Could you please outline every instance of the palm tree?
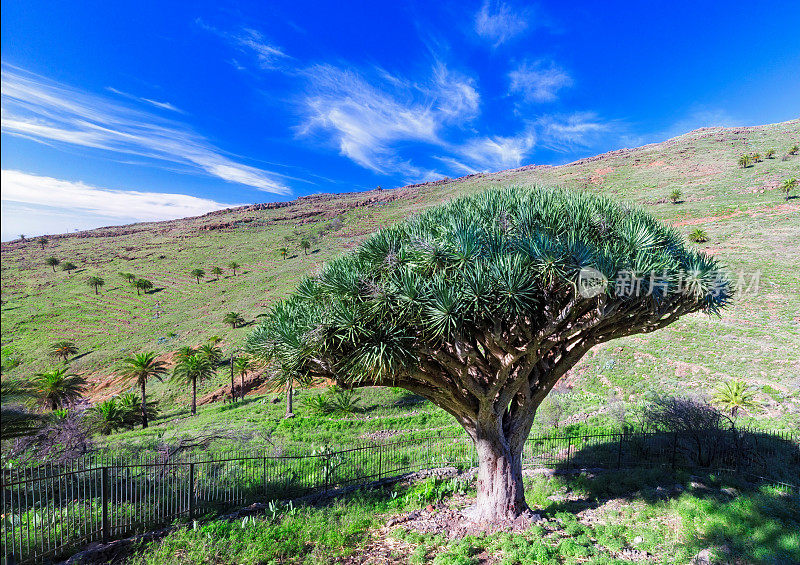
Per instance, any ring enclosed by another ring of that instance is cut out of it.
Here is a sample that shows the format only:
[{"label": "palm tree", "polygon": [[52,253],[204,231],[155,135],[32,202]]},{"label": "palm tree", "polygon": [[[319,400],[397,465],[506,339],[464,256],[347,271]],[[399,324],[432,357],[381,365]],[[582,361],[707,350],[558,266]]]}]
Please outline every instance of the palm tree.
[{"label": "palm tree", "polygon": [[96,403],[87,410],[89,421],[92,428],[99,433],[103,435],[108,435],[118,430],[128,427],[126,420],[126,411],[116,397],[115,397]]},{"label": "palm tree", "polygon": [[65,364],[67,361],[69,356],[77,354],[78,350],[74,342],[68,341],[60,341],[51,345],[50,354],[56,357],[60,357]]},{"label": "palm tree", "polygon": [[244,397],[244,390],[245,376],[256,369],[257,364],[255,358],[248,356],[242,356],[234,359],[233,369],[236,374],[240,376],[241,384],[240,393],[242,400]]},{"label": "palm tree", "polygon": [[192,276],[197,279],[197,283],[200,284],[200,279],[204,277],[206,272],[202,269],[197,268],[191,271],[191,276]]},{"label": "palm tree", "polygon": [[708,235],[706,231],[701,228],[696,228],[689,234],[688,239],[693,242],[698,243],[704,243],[708,241]]},{"label": "palm tree", "polygon": [[216,266],[211,269],[211,273],[217,278],[217,281],[222,274],[223,274],[223,270],[220,267]]},{"label": "palm tree", "polygon": [[235,312],[229,312],[224,316],[223,320],[225,324],[230,324],[234,330],[237,326],[237,325],[241,325],[245,323],[244,319],[239,313]]},{"label": "palm tree", "polygon": [[99,288],[103,286],[106,282],[100,277],[96,276],[92,276],[87,279],[87,284],[91,287],[93,287],[96,295],[99,294]]},{"label": "palm tree", "polygon": [[232,261],[227,264],[228,268],[232,270],[233,276],[236,276],[236,271],[241,265],[235,261]]},{"label": "palm tree", "polygon": [[756,163],[760,162],[762,161],[762,157],[760,153],[756,152],[752,154],[753,161]]},{"label": "palm tree", "polygon": [[54,268],[60,264],[60,260],[58,258],[54,257],[50,257],[45,260],[46,265],[51,266],[54,273],[57,270]]},{"label": "palm tree", "polygon": [[70,262],[66,262],[61,265],[61,269],[68,272],[68,274],[71,274],[71,271],[77,269],[77,267],[74,263]]},{"label": "palm tree", "polygon": [[176,365],[173,371],[173,377],[186,383],[191,383],[192,391],[191,412],[192,416],[196,414],[197,381],[206,379],[214,374],[215,369],[207,356],[197,353],[183,360]]},{"label": "palm tree", "polygon": [[137,296],[142,292],[146,293],[153,289],[154,286],[153,283],[145,279],[137,279],[134,284],[137,291]]},{"label": "palm tree", "polygon": [[293,407],[293,397],[295,385],[302,386],[312,384],[313,378],[309,376],[305,376],[296,372],[284,370],[278,370],[268,379],[267,385],[270,390],[285,392],[287,396],[286,405],[286,412],[284,418],[294,418]]},{"label": "palm tree", "polygon": [[286,260],[289,250],[287,247],[281,247],[279,250],[279,252],[282,256],[283,259]]},{"label": "palm tree", "polygon": [[148,422],[147,416],[146,393],[146,387],[147,381],[151,378],[156,378],[161,381],[163,375],[167,372],[167,368],[164,362],[158,360],[156,354],[151,352],[132,355],[123,360],[118,374],[135,380],[141,391],[141,416],[142,428],[147,428]]},{"label": "palm tree", "polygon": [[682,192],[681,190],[676,188],[670,194],[670,199],[673,204],[678,204],[682,196]]},{"label": "palm tree", "polygon": [[752,163],[752,159],[751,155],[747,154],[739,157],[738,162],[739,166],[743,168],[751,167]]},{"label": "palm tree", "polygon": [[120,276],[127,282],[132,285],[134,284],[137,279],[136,275],[132,273],[120,273]]},{"label": "palm tree", "polygon": [[796,144],[795,144],[790,148],[789,153],[793,155],[794,155],[800,152],[800,145]]},{"label": "palm tree", "polygon": [[213,367],[215,367],[219,364],[222,359],[223,355],[222,351],[219,347],[214,344],[209,342],[209,343],[203,345],[198,348],[196,353],[204,357],[209,360]]},{"label": "palm tree", "polygon": [[727,382],[717,389],[712,400],[730,412],[731,417],[735,419],[740,409],[747,411],[758,407],[758,403],[755,399],[755,393],[751,387],[746,383],[742,381]]},{"label": "palm tree", "polygon": [[41,246],[42,250],[49,244],[49,240],[46,236],[42,236],[37,239],[37,243]]},{"label": "palm tree", "polygon": [[304,250],[305,255],[309,254],[308,253],[308,251],[311,247],[311,244],[308,238],[303,238],[300,243],[300,247]]},{"label": "palm tree", "polygon": [[774,158],[775,152],[776,154],[776,149],[772,148],[766,150],[765,154],[767,158],[771,159]]},{"label": "palm tree", "polygon": [[[132,429],[141,422],[141,402],[139,397],[136,393],[128,391],[118,396],[117,401],[124,414],[124,419],[127,427]],[[145,404],[145,413],[148,421],[152,420],[158,414],[157,403],[153,401],[147,401]]]},{"label": "palm tree", "polygon": [[31,383],[31,389],[36,397],[42,402],[46,404],[53,410],[61,408],[80,399],[87,383],[83,377],[69,373],[67,368],[62,368],[36,374]]},{"label": "palm tree", "polygon": [[196,348],[189,346],[183,346],[176,351],[174,355],[174,359],[177,365],[195,354],[198,350]]},{"label": "palm tree", "polygon": [[785,194],[785,198],[788,202],[791,193],[797,186],[798,182],[797,178],[794,177],[787,179],[783,182],[781,186],[782,190]]}]

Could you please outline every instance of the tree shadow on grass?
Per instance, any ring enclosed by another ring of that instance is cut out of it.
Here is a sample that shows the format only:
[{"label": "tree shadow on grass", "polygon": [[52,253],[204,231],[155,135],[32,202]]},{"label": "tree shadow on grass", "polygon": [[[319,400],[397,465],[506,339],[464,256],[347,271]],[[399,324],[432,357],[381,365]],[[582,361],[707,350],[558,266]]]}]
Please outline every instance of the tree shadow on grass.
[{"label": "tree shadow on grass", "polygon": [[[684,549],[690,556],[708,548],[716,552],[723,561],[776,565],[800,563],[800,490],[765,482],[757,477],[768,476],[768,468],[777,469],[773,481],[800,476],[800,447],[795,443],[769,434],[745,432],[741,442],[746,445],[757,444],[761,449],[763,462],[749,461],[760,474],[730,471],[717,472],[708,468],[690,467],[672,469],[672,457],[684,464],[692,453],[678,454],[679,449],[667,451],[668,460],[659,462],[657,458],[643,459],[643,465],[633,467],[631,459],[626,459],[623,468],[579,472],[575,467],[602,467],[610,454],[619,453],[619,442],[598,443],[579,449],[572,461],[558,465],[555,480],[562,482],[568,492],[579,495],[570,499],[544,505],[543,515],[551,518],[559,512],[575,513],[598,508],[611,500],[640,501],[647,505],[666,504],[670,512],[677,513],[684,528]],[[716,463],[726,464],[725,454],[721,452]]]}]

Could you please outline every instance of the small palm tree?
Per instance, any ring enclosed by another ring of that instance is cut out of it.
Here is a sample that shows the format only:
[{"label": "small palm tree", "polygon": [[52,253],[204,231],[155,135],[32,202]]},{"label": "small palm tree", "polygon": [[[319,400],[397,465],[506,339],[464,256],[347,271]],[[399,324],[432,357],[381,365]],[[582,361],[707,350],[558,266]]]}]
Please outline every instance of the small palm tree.
[{"label": "small palm tree", "polygon": [[793,155],[799,154],[797,153],[800,152],[800,145],[796,144],[795,144],[790,148],[789,153]]},{"label": "small palm tree", "polygon": [[188,357],[177,364],[173,371],[174,378],[185,383],[190,383],[192,388],[191,414],[195,416],[196,412],[197,381],[206,379],[213,375],[215,370],[212,364],[206,356],[198,353]]},{"label": "small palm tree", "polygon": [[96,276],[92,276],[87,279],[87,284],[94,289],[96,295],[99,294],[99,288],[103,286],[106,282],[100,277]]},{"label": "small palm tree", "polygon": [[174,359],[177,365],[178,364],[184,361],[193,355],[197,352],[197,348],[189,346],[183,346],[176,351],[174,355]]},{"label": "small palm tree", "polygon": [[50,354],[54,356],[62,359],[65,364],[70,356],[77,354],[78,350],[74,342],[68,341],[60,341],[53,344],[50,349]]},{"label": "small palm tree", "polygon": [[311,247],[311,244],[308,238],[303,238],[300,243],[300,247],[304,250],[305,255],[308,255],[308,251]]},{"label": "small palm tree", "polygon": [[223,270],[220,267],[216,266],[211,269],[211,273],[218,279],[223,274]]},{"label": "small palm tree", "polygon": [[215,344],[210,342],[203,345],[198,348],[196,353],[204,357],[209,360],[213,367],[215,367],[221,362],[223,355],[222,350]]},{"label": "small palm tree", "polygon": [[752,158],[755,163],[761,162],[763,160],[761,154],[757,152],[756,152],[752,154]]},{"label": "small palm tree", "polygon": [[239,313],[235,312],[230,312],[225,315],[223,319],[224,323],[231,325],[233,329],[245,323],[244,318]]},{"label": "small palm tree", "polygon": [[156,354],[151,352],[132,355],[123,360],[118,373],[123,376],[135,380],[141,391],[141,416],[142,428],[146,428],[148,424],[146,396],[146,387],[147,381],[151,378],[156,378],[161,381],[163,375],[167,373],[167,368],[164,362],[158,360]]},{"label": "small palm tree", "polygon": [[751,167],[752,163],[752,156],[748,154],[747,155],[743,155],[739,157],[738,162],[739,166],[743,168]]},{"label": "small palm tree", "polygon": [[135,281],[137,280],[137,276],[135,274],[131,273],[120,273],[120,276],[127,282],[132,285],[134,285]]},{"label": "small palm tree", "polygon": [[696,228],[688,235],[688,239],[693,242],[698,243],[704,243],[708,241],[708,235],[706,231],[701,228]]},{"label": "small palm tree", "polygon": [[249,356],[242,356],[234,359],[233,370],[234,373],[240,376],[241,387],[240,388],[240,393],[242,400],[244,397],[244,390],[245,378],[247,374],[254,371],[257,367],[257,363],[255,359]]},{"label": "small palm tree", "polygon": [[768,149],[767,149],[765,153],[766,157],[770,159],[774,158],[774,157],[776,153],[776,149],[772,148]]},{"label": "small palm tree", "polygon": [[[123,411],[125,422],[127,427],[132,429],[142,421],[141,412],[142,408],[140,399],[138,395],[130,391],[121,394],[116,400]],[[154,401],[147,401],[145,405],[145,413],[148,421],[153,419],[158,413],[157,403]]]},{"label": "small palm tree", "polygon": [[238,268],[239,269],[241,265],[235,261],[232,261],[228,263],[227,267],[231,270],[234,277],[236,276],[236,272]]},{"label": "small palm tree", "polygon": [[46,265],[51,266],[51,267],[54,273],[57,270],[54,268],[60,264],[60,260],[58,258],[54,257],[50,257],[45,260]]},{"label": "small palm tree", "polygon": [[153,282],[141,278],[136,280],[133,284],[137,291],[137,295],[140,295],[140,292],[144,292],[145,294],[154,288]]},{"label": "small palm tree", "polygon": [[115,396],[112,398],[96,403],[87,410],[89,421],[92,428],[97,432],[103,435],[108,435],[118,430],[128,427],[126,420],[126,411]]},{"label": "small palm tree", "polygon": [[282,256],[283,259],[286,260],[289,250],[287,247],[281,247],[279,250],[279,252]]},{"label": "small palm tree", "polygon": [[781,184],[781,188],[785,195],[785,199],[788,201],[790,198],[791,192],[797,187],[798,183],[797,178],[794,177],[787,179]]},{"label": "small palm tree", "polygon": [[718,404],[730,413],[731,417],[735,419],[738,414],[739,410],[743,410],[748,411],[758,407],[758,403],[755,399],[755,393],[751,387],[746,383],[742,381],[725,382],[721,387],[717,389],[713,397],[713,401]]},{"label": "small palm tree", "polygon": [[53,410],[61,408],[80,399],[87,384],[86,380],[78,375],[69,373],[67,368],[62,368],[36,374],[31,383],[31,389],[35,396]]},{"label": "small palm tree", "polygon": [[36,240],[37,242],[41,247],[43,249],[49,244],[49,240],[47,237],[41,236]]},{"label": "small palm tree", "polygon": [[205,276],[205,271],[202,269],[198,268],[191,271],[191,276],[195,278],[196,278],[198,284],[200,284],[200,280]]},{"label": "small palm tree", "polygon": [[682,196],[682,191],[679,189],[674,189],[670,194],[670,199],[673,204],[677,204],[679,203]]},{"label": "small palm tree", "polygon": [[77,267],[74,263],[70,262],[66,262],[61,265],[61,269],[64,271],[68,272],[68,274],[71,274],[71,271],[77,269]]}]

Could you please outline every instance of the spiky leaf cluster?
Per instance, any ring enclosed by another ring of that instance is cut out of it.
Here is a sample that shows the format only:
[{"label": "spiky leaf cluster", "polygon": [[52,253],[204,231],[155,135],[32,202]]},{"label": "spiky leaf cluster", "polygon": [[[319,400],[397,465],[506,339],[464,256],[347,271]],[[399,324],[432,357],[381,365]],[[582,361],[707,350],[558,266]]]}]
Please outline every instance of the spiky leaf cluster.
[{"label": "spiky leaf cluster", "polygon": [[[327,264],[317,276],[306,278],[291,297],[277,304],[263,323],[248,336],[248,349],[272,359],[284,372],[333,376],[342,382],[387,384],[446,349],[450,359],[459,359],[469,365],[469,350],[477,356],[492,346],[481,335],[505,351],[522,351],[542,358],[553,348],[545,345],[570,339],[585,329],[587,338],[596,342],[656,328],[689,311],[717,312],[731,299],[732,287],[712,258],[685,246],[679,233],[640,210],[616,203],[606,198],[567,190],[540,188],[509,188],[461,198],[376,233],[354,251]],[[595,272],[601,286],[593,296],[583,296],[581,282],[587,272]],[[624,290],[618,283],[624,274],[632,280]]]}]

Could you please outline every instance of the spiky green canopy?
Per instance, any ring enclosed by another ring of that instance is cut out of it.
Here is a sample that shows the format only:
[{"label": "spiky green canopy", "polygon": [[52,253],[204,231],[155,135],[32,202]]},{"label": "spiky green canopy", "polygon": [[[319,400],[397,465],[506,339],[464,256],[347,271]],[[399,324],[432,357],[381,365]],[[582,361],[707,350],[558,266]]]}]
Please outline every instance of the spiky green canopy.
[{"label": "spiky green canopy", "polygon": [[[276,361],[284,372],[328,376],[348,384],[412,384],[424,394],[438,373],[466,396],[480,397],[495,389],[492,382],[530,375],[532,365],[540,364],[536,374],[550,372],[574,353],[615,337],[654,330],[691,311],[718,312],[731,298],[733,288],[713,258],[685,246],[679,233],[646,213],[601,197],[567,190],[537,187],[532,189],[508,188],[460,198],[376,233],[355,250],[327,264],[317,276],[307,278],[290,298],[276,304],[267,319],[248,336],[248,349]],[[584,286],[589,277],[594,281],[591,289]],[[513,368],[523,362],[527,369]]]}]

